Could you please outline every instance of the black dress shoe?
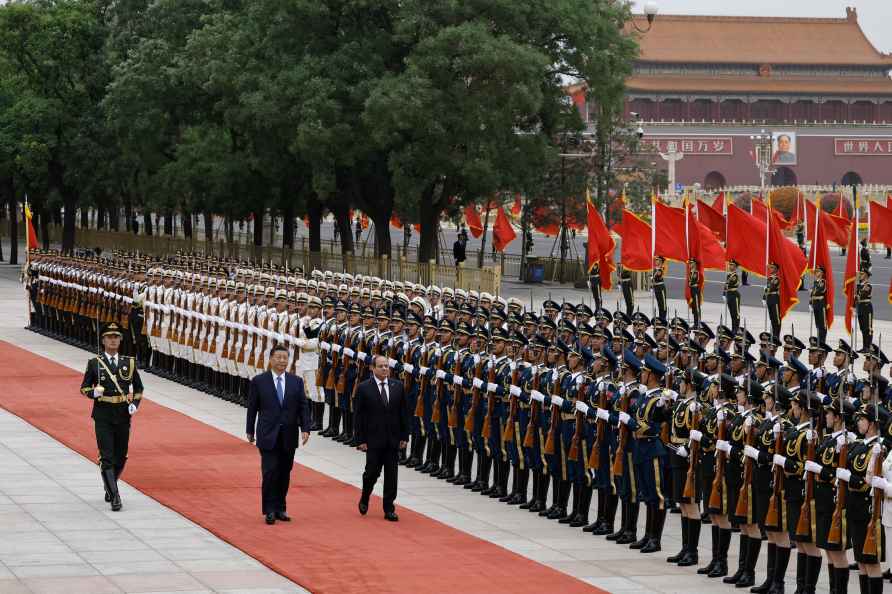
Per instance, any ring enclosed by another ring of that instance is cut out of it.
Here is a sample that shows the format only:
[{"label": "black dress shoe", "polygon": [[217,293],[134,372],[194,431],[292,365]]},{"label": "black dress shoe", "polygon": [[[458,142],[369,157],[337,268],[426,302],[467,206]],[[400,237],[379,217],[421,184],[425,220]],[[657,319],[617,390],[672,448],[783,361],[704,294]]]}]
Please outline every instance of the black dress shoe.
[{"label": "black dress shoe", "polygon": [[754,572],[745,571],[738,580],[735,585],[736,588],[749,588],[755,584],[755,576]]},{"label": "black dress shoe", "polygon": [[683,557],[679,560],[677,564],[679,567],[683,567],[694,566],[698,564],[698,554],[687,551]]},{"label": "black dress shoe", "polygon": [[687,553],[687,549],[683,548],[675,555],[671,556],[666,559],[667,563],[677,563],[683,559]]},{"label": "black dress shoe", "polygon": [[660,541],[656,540],[655,538],[651,538],[639,551],[641,553],[650,553],[659,552],[661,549],[661,545]]},{"label": "black dress shoe", "polygon": [[718,561],[714,567],[712,571],[707,574],[707,577],[712,578],[725,577],[728,573],[727,561]]},{"label": "black dress shoe", "polygon": [[363,501],[359,501],[358,508],[361,515],[366,515],[368,510],[368,503]]},{"label": "black dress shoe", "polygon": [[709,564],[697,570],[697,574],[702,575],[707,575],[712,572],[717,563],[717,560],[711,560]]},{"label": "black dress shoe", "polygon": [[275,515],[276,520],[286,522],[290,522],[291,520],[290,516],[289,516],[284,512],[277,512]]},{"label": "black dress shoe", "polygon": [[265,519],[266,524],[271,525],[275,524],[276,518],[275,519],[275,514],[271,513],[267,513],[269,514],[266,514]]},{"label": "black dress shoe", "polygon": [[385,512],[385,519],[392,522],[397,522],[399,519],[398,515],[394,512]]},{"label": "black dress shoe", "polygon": [[636,542],[637,538],[635,534],[630,532],[626,532],[614,541],[615,543],[621,545],[631,544]]},{"label": "black dress shoe", "polygon": [[645,535],[643,538],[637,541],[630,544],[630,549],[641,549],[648,543],[650,539],[649,535]]}]

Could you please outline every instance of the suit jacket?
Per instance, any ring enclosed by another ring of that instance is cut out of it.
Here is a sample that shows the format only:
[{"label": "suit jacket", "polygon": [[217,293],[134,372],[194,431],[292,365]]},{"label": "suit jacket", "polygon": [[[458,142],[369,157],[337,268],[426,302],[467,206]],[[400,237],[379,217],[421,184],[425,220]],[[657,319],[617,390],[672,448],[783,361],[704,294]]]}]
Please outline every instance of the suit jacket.
[{"label": "suit jacket", "polygon": [[372,376],[358,385],[356,399],[356,420],[357,442],[367,444],[369,449],[384,448],[399,448],[399,441],[407,441],[409,434],[409,419],[408,402],[405,396],[402,383],[388,378],[389,401],[386,406],[379,390],[377,380]]},{"label": "suit jacket", "polygon": [[280,431],[283,431],[283,442],[286,448],[298,448],[299,433],[304,432],[309,433],[311,427],[308,404],[302,379],[290,373],[285,372],[284,406],[279,404],[273,372],[267,371],[255,376],[249,384],[246,433],[255,435],[256,446],[262,450],[274,449]]}]

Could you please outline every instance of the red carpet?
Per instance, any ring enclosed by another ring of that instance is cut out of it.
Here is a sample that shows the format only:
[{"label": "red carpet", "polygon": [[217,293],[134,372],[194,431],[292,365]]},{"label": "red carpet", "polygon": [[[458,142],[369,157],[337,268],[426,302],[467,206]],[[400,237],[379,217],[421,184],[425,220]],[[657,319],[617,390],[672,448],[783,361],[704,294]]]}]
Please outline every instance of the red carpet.
[{"label": "red carpet", "polygon": [[[373,499],[368,517],[361,517],[355,509],[360,490],[297,464],[293,473],[288,508],[295,521],[288,525],[265,526],[260,513],[260,463],[256,447],[178,412],[153,403],[149,392],[134,421],[125,480],[137,489],[198,524],[279,573],[314,593],[452,592],[481,593],[603,592],[578,580],[407,509],[399,507],[400,523],[394,524],[384,521],[379,498]],[[97,452],[90,414],[90,402],[79,394],[81,374],[0,340],[0,377],[4,378],[0,405],[89,459],[96,460]],[[96,497],[102,496],[97,472]]]}]

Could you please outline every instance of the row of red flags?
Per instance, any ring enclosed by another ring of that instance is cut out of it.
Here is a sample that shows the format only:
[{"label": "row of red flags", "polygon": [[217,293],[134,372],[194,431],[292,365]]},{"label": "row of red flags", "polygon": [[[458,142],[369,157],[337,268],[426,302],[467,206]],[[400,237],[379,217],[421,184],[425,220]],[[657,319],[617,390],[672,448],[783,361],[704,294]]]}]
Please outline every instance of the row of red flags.
[{"label": "row of red flags", "polygon": [[[733,204],[725,205],[721,195],[714,205],[698,202],[695,209],[687,201],[683,208],[670,207],[656,200],[652,202],[652,222],[648,223],[627,209],[623,210],[622,223],[613,229],[623,238],[620,260],[623,266],[633,271],[651,271],[655,256],[687,263],[688,273],[693,260],[698,267],[701,293],[705,269],[724,270],[728,260],[735,260],[743,270],[766,277],[768,262],[776,264],[780,275],[780,312],[782,319],[798,301],[797,294],[802,275],[809,269],[823,268],[827,285],[826,318],[831,326],[833,319],[834,288],[832,262],[829,252],[829,241],[848,249],[843,284],[847,299],[846,327],[851,332],[851,318],[858,265],[858,221],[852,221],[842,204],[833,214],[804,199],[791,220],[787,220],[778,212],[761,201],[753,200],[751,213]],[[598,212],[589,203],[589,250],[587,262],[591,271],[596,261],[601,263],[602,286],[605,286],[604,261],[612,261],[612,248],[603,237],[609,235]],[[885,205],[872,201],[869,206],[869,242],[892,246],[892,196]],[[812,247],[807,257],[798,246],[784,236],[783,230],[801,222]],[[690,288],[686,285],[686,299],[691,300]],[[888,293],[892,302],[892,285]]]}]

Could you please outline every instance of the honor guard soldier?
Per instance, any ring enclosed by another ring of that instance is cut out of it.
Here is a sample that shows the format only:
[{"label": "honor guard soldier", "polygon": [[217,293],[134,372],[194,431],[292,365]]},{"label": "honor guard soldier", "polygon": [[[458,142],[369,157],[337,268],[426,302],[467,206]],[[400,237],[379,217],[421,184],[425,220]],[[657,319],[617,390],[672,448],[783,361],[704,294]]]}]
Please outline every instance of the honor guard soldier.
[{"label": "honor guard soldier", "polygon": [[596,309],[600,308],[602,303],[601,290],[601,274],[599,262],[595,262],[589,272],[588,282],[591,292],[594,305]]},{"label": "honor guard soldier", "polygon": [[780,281],[777,263],[771,262],[768,266],[768,276],[766,280],[766,285],[763,296],[763,300],[768,310],[769,318],[772,330],[772,336],[778,339],[781,327],[780,308]]},{"label": "honor guard soldier", "polygon": [[868,245],[866,238],[861,240],[860,245],[861,245],[859,255],[859,270],[864,271],[870,272],[872,267],[870,251]]},{"label": "honor guard soldier", "polygon": [[664,277],[666,268],[665,259],[661,256],[654,257],[654,265],[651,282],[654,295],[657,306],[658,314],[660,318],[666,319],[667,315],[667,295]]},{"label": "honor guard soldier", "polygon": [[872,294],[872,288],[870,281],[871,274],[869,270],[862,268],[859,274],[859,279],[856,290],[856,310],[858,322],[862,337],[862,344],[865,346],[858,352],[866,352],[867,348],[872,344],[873,334],[873,317]]},{"label": "honor guard soldier", "polygon": [[723,294],[732,324],[731,331],[736,334],[740,325],[740,276],[738,270],[738,263],[733,260],[729,260],[727,265],[728,269]]},{"label": "honor guard soldier", "polygon": [[632,316],[634,307],[634,301],[632,281],[632,272],[620,263],[619,268],[619,274],[620,284],[625,304],[625,314],[630,317]]},{"label": "honor guard soldier", "polygon": [[111,504],[112,511],[119,511],[122,507],[117,482],[123,471],[127,460],[131,420],[131,416],[137,412],[143,392],[143,387],[135,358],[120,355],[118,351],[122,337],[122,328],[113,321],[103,326],[100,332],[103,352],[88,361],[81,387],[81,393],[93,401],[92,415],[99,452],[99,464],[105,492],[105,500]]},{"label": "honor guard soldier", "polygon": [[815,269],[815,279],[811,290],[810,299],[810,307],[813,313],[817,334],[818,341],[822,343],[826,341],[827,327],[826,313],[827,297],[827,285],[825,277],[825,270],[822,265],[818,265]]}]

